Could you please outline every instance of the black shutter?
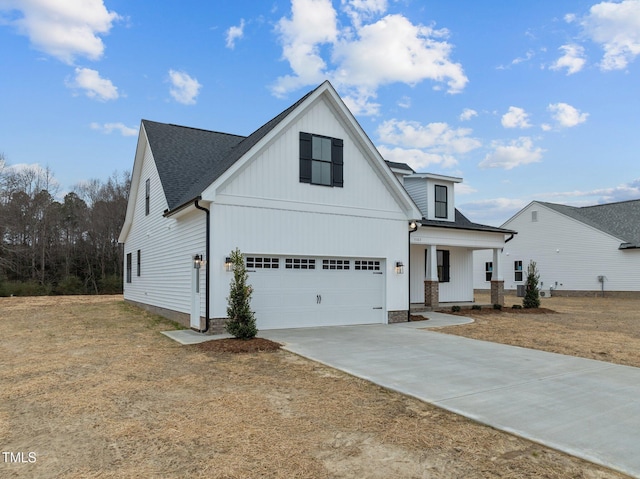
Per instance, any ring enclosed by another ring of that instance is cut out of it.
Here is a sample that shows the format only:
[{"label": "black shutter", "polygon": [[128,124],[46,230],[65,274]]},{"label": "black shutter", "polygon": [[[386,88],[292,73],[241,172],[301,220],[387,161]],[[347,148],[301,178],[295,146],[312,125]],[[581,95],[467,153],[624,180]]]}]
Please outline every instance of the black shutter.
[{"label": "black shutter", "polygon": [[332,179],[333,177],[332,185],[338,187],[343,187],[343,140],[334,138],[332,141],[332,152],[331,156],[332,160]]},{"label": "black shutter", "polygon": [[448,250],[444,250],[443,253],[443,282],[450,282],[450,251]]},{"label": "black shutter", "polygon": [[305,183],[311,183],[311,179],[312,147],[312,135],[308,133],[300,132],[300,164],[299,181]]}]

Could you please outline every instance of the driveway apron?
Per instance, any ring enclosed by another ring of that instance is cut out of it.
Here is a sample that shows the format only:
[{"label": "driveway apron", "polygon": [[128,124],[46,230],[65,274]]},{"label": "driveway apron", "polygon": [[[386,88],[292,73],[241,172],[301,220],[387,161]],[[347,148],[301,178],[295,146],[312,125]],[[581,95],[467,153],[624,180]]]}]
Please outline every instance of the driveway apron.
[{"label": "driveway apron", "polygon": [[[640,477],[640,369],[592,360],[481,341],[419,329],[428,325],[424,322],[390,325],[364,325],[261,331],[259,336],[283,343],[287,350],[404,394],[412,396],[480,422],[636,477]],[[443,314],[438,322],[447,322]]]}]

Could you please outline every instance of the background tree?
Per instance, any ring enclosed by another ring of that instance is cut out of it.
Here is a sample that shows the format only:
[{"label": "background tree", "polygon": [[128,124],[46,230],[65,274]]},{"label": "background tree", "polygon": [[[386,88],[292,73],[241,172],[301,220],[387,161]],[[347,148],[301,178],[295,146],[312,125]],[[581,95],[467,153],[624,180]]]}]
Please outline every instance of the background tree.
[{"label": "background tree", "polygon": [[122,291],[123,257],[122,246],[117,241],[125,216],[130,182],[130,173],[115,173],[105,181],[93,179],[76,186],[60,200],[60,187],[51,170],[37,165],[14,167],[7,165],[4,155],[0,154],[0,295],[19,295],[57,293],[118,293]]},{"label": "background tree", "polygon": [[539,274],[537,270],[536,262],[530,260],[527,270],[527,275],[525,291],[525,295],[523,299],[523,308],[539,308],[541,304],[539,290]]},{"label": "background tree", "polygon": [[251,286],[247,284],[248,277],[242,253],[237,248],[230,255],[234,275],[230,287],[230,292],[228,299],[227,315],[228,319],[225,328],[227,332],[237,338],[246,340],[254,338],[257,333],[256,321],[253,313],[250,308],[250,302],[252,291]]}]

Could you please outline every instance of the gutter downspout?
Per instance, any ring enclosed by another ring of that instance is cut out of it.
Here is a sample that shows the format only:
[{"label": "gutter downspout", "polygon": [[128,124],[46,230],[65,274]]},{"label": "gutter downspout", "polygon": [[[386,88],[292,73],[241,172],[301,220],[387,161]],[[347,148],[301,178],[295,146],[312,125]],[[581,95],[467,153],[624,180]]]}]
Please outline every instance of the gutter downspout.
[{"label": "gutter downspout", "polygon": [[198,332],[203,333],[208,332],[210,325],[210,210],[199,205],[200,198],[197,198],[194,203],[195,208],[206,212],[206,260],[205,264],[206,268],[205,289],[206,287],[205,298],[206,303],[205,310],[205,330],[198,330]]},{"label": "gutter downspout", "polygon": [[[411,234],[418,230],[419,226],[417,221],[415,222],[410,222],[408,227],[410,227],[408,237],[408,263],[407,267],[408,287],[408,305],[407,322],[410,322],[411,313],[410,308],[411,301],[410,303],[411,275],[410,277],[411,269]],[[412,224],[415,226],[411,226]]]}]

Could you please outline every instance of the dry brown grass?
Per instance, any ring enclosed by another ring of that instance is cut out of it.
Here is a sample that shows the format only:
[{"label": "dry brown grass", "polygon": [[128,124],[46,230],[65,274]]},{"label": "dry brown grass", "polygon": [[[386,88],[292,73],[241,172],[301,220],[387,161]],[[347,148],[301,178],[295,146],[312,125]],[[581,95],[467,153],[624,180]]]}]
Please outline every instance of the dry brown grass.
[{"label": "dry brown grass", "polygon": [[282,351],[241,354],[218,353],[179,345],[158,332],[172,328],[169,323],[124,304],[120,297],[65,297],[61,298],[0,298],[0,443],[2,451],[37,453],[37,461],[32,464],[11,464],[0,462],[0,477],[57,478],[174,478],[196,477],[219,478],[525,478],[618,478],[624,476],[485,426]]},{"label": "dry brown grass", "polygon": [[[558,314],[521,314],[509,311],[512,304],[521,304],[522,297],[506,296],[503,312],[483,311],[479,314],[471,310],[464,310],[464,314],[475,319],[473,324],[444,328],[441,332],[506,344],[605,361],[625,365],[640,367],[640,300],[592,297],[588,298],[564,298],[558,297],[542,298],[542,307],[554,310]],[[481,302],[489,301],[488,295],[476,295],[476,301]]]}]

